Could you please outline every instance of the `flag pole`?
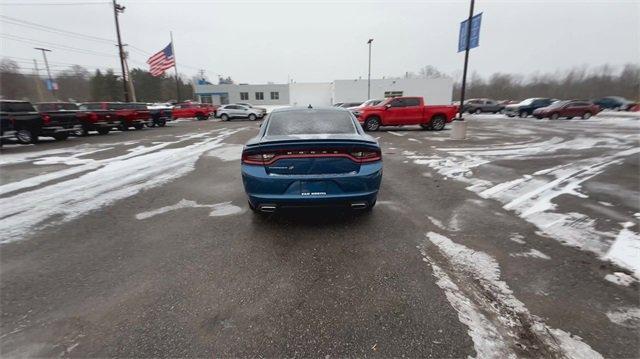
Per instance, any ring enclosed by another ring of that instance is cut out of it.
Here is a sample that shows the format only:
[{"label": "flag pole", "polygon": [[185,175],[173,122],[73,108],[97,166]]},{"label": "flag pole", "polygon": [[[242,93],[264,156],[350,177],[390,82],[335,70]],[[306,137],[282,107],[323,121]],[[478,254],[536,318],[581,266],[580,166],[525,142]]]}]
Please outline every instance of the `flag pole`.
[{"label": "flag pole", "polygon": [[180,95],[180,87],[178,75],[177,65],[176,54],[174,46],[174,42],[173,38],[172,31],[170,31],[171,46],[174,59],[174,64],[175,76],[177,95],[177,102],[181,102]]}]

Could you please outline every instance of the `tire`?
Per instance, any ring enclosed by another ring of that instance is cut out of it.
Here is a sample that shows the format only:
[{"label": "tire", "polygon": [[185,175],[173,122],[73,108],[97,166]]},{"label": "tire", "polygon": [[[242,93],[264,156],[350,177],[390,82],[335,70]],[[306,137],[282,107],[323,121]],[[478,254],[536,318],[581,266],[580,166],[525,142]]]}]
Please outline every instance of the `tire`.
[{"label": "tire", "polygon": [[35,135],[31,130],[27,129],[21,129],[16,132],[15,136],[18,142],[22,144],[34,144],[38,142],[38,136]]},{"label": "tire", "polygon": [[207,118],[208,117],[203,114],[197,114],[196,117],[198,121],[203,121],[207,119]]},{"label": "tire", "polygon": [[440,115],[435,115],[431,120],[430,126],[433,130],[438,131],[440,131],[444,129],[446,124],[446,119],[444,116]]},{"label": "tire", "polygon": [[590,118],[591,118],[592,114],[591,112],[586,112],[582,115],[582,119],[586,120]]},{"label": "tire", "polygon": [[374,116],[369,118],[365,121],[364,126],[365,131],[376,131],[379,129],[380,125],[380,120],[379,118]]},{"label": "tire", "polygon": [[96,131],[101,135],[107,135],[110,131],[112,129],[108,128],[100,128]]},{"label": "tire", "polygon": [[482,110],[478,108],[479,109],[477,109],[473,112],[476,114],[481,114],[482,112]]},{"label": "tire", "polygon": [[140,123],[142,124],[134,124],[134,128],[137,130],[142,130],[144,127],[145,126],[144,123]]},{"label": "tire", "polygon": [[227,121],[229,120],[229,116],[226,114],[222,114],[220,117],[222,121]]},{"label": "tire", "polygon": [[554,113],[550,115],[549,118],[551,120],[557,120],[559,118],[559,114],[558,113]]},{"label": "tire", "polygon": [[528,117],[528,112],[526,111],[520,111],[519,113],[519,117],[521,118],[525,118]]},{"label": "tire", "polygon": [[514,116],[516,115],[508,114],[506,115],[510,118],[516,117]]},{"label": "tire", "polygon": [[377,198],[375,198],[368,206],[366,209],[367,212],[371,212],[375,206],[377,201]]},{"label": "tire", "polygon": [[63,133],[57,133],[53,135],[53,138],[57,141],[62,141],[66,140],[69,136],[69,133],[65,132],[61,132]]},{"label": "tire", "polygon": [[87,128],[83,126],[82,128],[74,132],[75,136],[82,137],[88,136],[89,132]]},{"label": "tire", "polygon": [[540,115],[534,116],[538,119],[543,119],[544,117]]},{"label": "tire", "polygon": [[121,130],[119,131],[127,131],[129,130],[129,126],[127,125],[126,121],[122,120],[118,128]]},{"label": "tire", "polygon": [[255,121],[257,118],[255,114],[249,114],[248,119],[251,121]]},{"label": "tire", "polygon": [[570,116],[565,118],[568,120],[574,119],[573,118],[573,116]]},{"label": "tire", "polygon": [[155,124],[159,127],[165,127],[167,122],[165,119],[161,119]]}]

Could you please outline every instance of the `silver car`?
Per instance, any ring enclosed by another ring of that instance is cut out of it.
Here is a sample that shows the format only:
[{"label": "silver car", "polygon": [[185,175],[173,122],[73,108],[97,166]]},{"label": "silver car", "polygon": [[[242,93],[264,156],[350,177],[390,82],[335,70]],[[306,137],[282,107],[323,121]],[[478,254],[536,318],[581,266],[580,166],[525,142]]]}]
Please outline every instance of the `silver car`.
[{"label": "silver car", "polygon": [[252,121],[254,121],[264,116],[264,113],[260,110],[241,105],[235,104],[230,104],[228,105],[224,105],[220,107],[216,110],[215,116],[220,118],[224,121],[227,121],[233,118],[247,118]]}]

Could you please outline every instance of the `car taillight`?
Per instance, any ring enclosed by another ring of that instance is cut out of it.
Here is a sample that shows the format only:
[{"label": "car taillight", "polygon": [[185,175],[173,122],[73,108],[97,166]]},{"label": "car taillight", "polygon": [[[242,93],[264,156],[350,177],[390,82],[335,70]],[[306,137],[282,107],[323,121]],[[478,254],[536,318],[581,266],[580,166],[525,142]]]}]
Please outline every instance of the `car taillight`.
[{"label": "car taillight", "polygon": [[256,165],[264,165],[264,163],[269,161],[273,159],[276,155],[273,153],[254,153],[250,154],[245,152],[243,152],[242,157],[242,163]]},{"label": "car taillight", "polygon": [[352,157],[353,157],[361,162],[372,162],[376,161],[381,160],[381,151],[360,150],[359,151],[355,151],[350,153]]},{"label": "car taillight", "polygon": [[51,119],[49,115],[43,115],[41,116],[43,120],[43,124],[49,124],[51,121]]}]

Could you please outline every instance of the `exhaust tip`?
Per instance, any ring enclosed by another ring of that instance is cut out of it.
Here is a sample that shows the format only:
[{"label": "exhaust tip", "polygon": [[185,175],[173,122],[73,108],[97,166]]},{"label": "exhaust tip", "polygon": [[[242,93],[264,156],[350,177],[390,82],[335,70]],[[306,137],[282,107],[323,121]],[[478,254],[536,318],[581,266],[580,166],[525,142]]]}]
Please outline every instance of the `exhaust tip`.
[{"label": "exhaust tip", "polygon": [[267,213],[271,213],[275,212],[277,206],[269,204],[265,204],[260,206],[260,211]]},{"label": "exhaust tip", "polygon": [[354,209],[366,209],[367,207],[367,203],[365,202],[353,202],[355,203],[351,203],[351,208]]}]

